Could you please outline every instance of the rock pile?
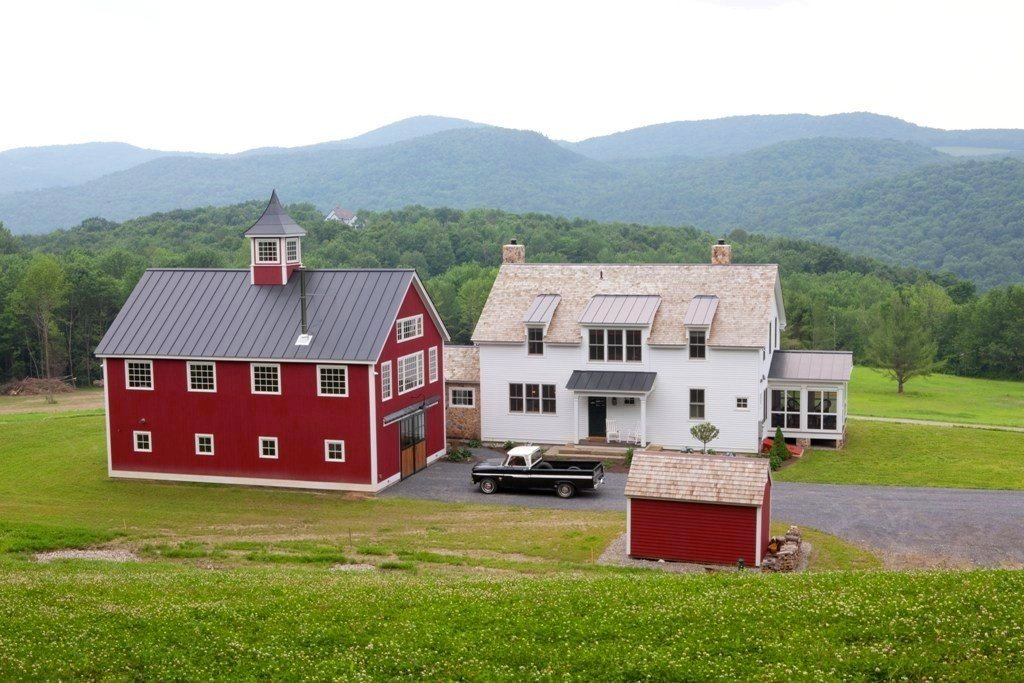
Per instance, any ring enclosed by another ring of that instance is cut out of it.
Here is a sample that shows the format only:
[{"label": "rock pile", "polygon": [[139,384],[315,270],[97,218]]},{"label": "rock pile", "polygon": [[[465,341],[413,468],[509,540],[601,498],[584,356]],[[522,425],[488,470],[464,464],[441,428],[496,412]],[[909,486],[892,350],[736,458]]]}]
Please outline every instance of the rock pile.
[{"label": "rock pile", "polygon": [[772,537],[769,542],[767,556],[762,560],[761,567],[763,571],[795,571],[800,565],[802,549],[802,536],[798,527],[792,525],[785,535]]}]

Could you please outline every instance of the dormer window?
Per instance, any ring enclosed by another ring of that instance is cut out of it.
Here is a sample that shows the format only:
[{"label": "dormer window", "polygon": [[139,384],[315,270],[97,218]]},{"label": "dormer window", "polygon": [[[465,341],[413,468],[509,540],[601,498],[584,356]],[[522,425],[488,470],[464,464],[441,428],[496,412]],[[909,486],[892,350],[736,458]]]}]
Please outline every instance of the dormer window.
[{"label": "dormer window", "polygon": [[642,331],[638,329],[589,329],[588,334],[588,356],[590,361],[627,362],[642,362],[643,357],[642,346]]},{"label": "dormer window", "polygon": [[706,358],[706,332],[703,330],[691,330],[689,334],[689,358],[694,359],[702,359]]},{"label": "dormer window", "polygon": [[299,261],[299,243],[298,239],[288,239],[286,242],[286,260],[290,263]]},{"label": "dormer window", "polygon": [[256,240],[256,263],[261,264],[276,264],[279,260],[278,240]]},{"label": "dormer window", "polygon": [[528,355],[544,355],[544,331],[542,327],[527,327]]}]

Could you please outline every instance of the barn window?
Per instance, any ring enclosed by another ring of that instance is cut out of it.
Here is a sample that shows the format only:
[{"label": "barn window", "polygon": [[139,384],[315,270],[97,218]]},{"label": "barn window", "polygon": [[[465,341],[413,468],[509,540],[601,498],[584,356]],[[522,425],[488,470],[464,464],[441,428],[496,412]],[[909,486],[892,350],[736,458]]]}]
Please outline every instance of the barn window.
[{"label": "barn window", "polygon": [[771,428],[779,427],[791,429],[800,429],[801,395],[801,390],[774,389],[771,393]]},{"label": "barn window", "polygon": [[424,385],[423,358],[423,351],[418,352],[399,358],[398,363],[398,393],[401,395],[418,388]]},{"label": "barn window", "polygon": [[471,408],[475,406],[475,392],[473,388],[461,388],[451,387],[449,390],[449,405],[455,407],[462,407]]},{"label": "barn window", "polygon": [[429,381],[432,383],[438,381],[439,376],[438,369],[438,347],[434,346],[429,349],[428,365],[429,371]]},{"label": "barn window", "polygon": [[289,262],[295,262],[299,261],[299,241],[296,239],[288,239],[286,242],[286,260]]},{"label": "barn window", "polygon": [[706,358],[706,332],[702,330],[692,330],[689,334],[689,358],[694,359],[702,359]]},{"label": "barn window", "polygon": [[325,440],[325,460],[329,462],[345,462],[345,442],[342,440]]},{"label": "barn window", "polygon": [[265,459],[278,459],[279,455],[278,446],[278,437],[265,437],[261,436],[259,439],[259,457]]},{"label": "barn window", "polygon": [[386,361],[381,364],[381,392],[382,402],[392,398],[392,365],[391,361]]},{"label": "barn window", "polygon": [[146,360],[142,361],[126,361],[126,385],[127,389],[143,390],[153,390],[153,370],[152,361]]},{"label": "barn window", "polygon": [[401,342],[416,338],[423,336],[423,315],[417,315],[406,318],[399,319],[396,324],[396,329],[397,341]]},{"label": "barn window", "polygon": [[741,410],[747,410],[749,407],[749,401],[748,397],[736,397],[736,409]]},{"label": "barn window", "polygon": [[837,391],[808,391],[808,429],[821,430],[837,430]]},{"label": "barn window", "polygon": [[317,365],[318,377],[318,396],[330,396],[343,397],[347,396],[347,366]]},{"label": "barn window", "polygon": [[544,355],[544,350],[543,327],[527,327],[528,343],[528,355]]},{"label": "barn window", "polygon": [[196,392],[216,392],[216,383],[215,364],[211,362],[188,362],[189,391]]},{"label": "barn window", "polygon": [[151,432],[145,431],[133,431],[134,448],[135,452],[152,452],[152,439]]},{"label": "barn window", "polygon": [[701,420],[705,419],[706,398],[704,389],[689,389],[689,416],[691,420]]},{"label": "barn window", "polygon": [[278,251],[279,247],[278,240],[257,240],[256,243],[257,254],[256,263],[278,263],[279,259]]},{"label": "barn window", "polygon": [[252,393],[259,394],[281,394],[280,379],[280,366],[277,364],[257,364],[253,363],[251,369]]},{"label": "barn window", "polygon": [[198,455],[214,455],[214,436],[211,434],[195,434],[195,453]]}]

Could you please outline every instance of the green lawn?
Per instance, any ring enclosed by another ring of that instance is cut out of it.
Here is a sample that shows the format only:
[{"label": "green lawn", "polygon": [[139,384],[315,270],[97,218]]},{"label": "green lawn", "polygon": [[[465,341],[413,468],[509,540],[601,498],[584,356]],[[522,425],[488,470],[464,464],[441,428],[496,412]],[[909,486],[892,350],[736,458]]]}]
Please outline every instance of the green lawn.
[{"label": "green lawn", "polygon": [[838,451],[814,449],[775,474],[776,480],[823,483],[1005,489],[1024,489],[1024,435],[1019,433],[965,428],[924,426],[862,421],[850,421],[846,448]]},{"label": "green lawn", "polygon": [[912,379],[905,387],[905,392],[902,396],[896,393],[896,383],[877,371],[864,367],[855,367],[849,388],[850,399],[849,414],[856,415],[918,419],[939,421],[1024,427],[1024,382],[1001,381],[969,378],[938,374]]},{"label": "green lawn", "polygon": [[299,569],[234,569],[215,571],[165,563],[110,567],[85,563],[23,568],[0,562],[0,679],[245,680],[631,680],[1017,680],[1024,667],[1024,573],[1009,571],[935,572],[834,572],[798,575],[671,575],[649,572],[608,575],[532,577],[465,577],[403,573],[347,574]]}]

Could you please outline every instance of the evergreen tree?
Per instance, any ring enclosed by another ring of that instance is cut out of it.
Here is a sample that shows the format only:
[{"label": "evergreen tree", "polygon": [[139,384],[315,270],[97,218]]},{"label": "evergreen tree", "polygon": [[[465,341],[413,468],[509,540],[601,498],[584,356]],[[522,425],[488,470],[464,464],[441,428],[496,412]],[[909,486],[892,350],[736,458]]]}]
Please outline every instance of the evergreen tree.
[{"label": "evergreen tree", "polygon": [[907,288],[899,288],[880,306],[878,320],[875,329],[869,338],[868,352],[870,361],[898,383],[898,393],[903,394],[905,383],[917,376],[925,376],[937,369],[940,363],[936,362],[937,344],[930,336],[928,323],[922,311]]}]

